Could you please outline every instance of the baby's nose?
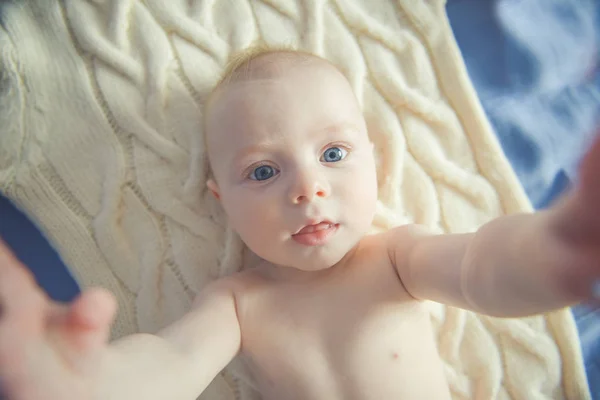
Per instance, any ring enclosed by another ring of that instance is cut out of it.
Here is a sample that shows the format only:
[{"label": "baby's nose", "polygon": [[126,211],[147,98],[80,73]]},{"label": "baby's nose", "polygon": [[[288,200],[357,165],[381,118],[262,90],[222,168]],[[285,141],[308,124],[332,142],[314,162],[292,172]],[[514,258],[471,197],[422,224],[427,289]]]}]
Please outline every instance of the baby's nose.
[{"label": "baby's nose", "polygon": [[312,201],[316,198],[326,198],[329,194],[329,188],[324,177],[317,173],[305,173],[297,177],[295,184],[291,190],[290,197],[293,204],[299,204]]},{"label": "baby's nose", "polygon": [[316,197],[326,197],[326,193],[322,190],[316,190],[311,193],[312,192],[307,192],[307,194],[305,195],[300,195],[296,196],[293,200],[294,204],[300,204],[300,203],[313,201]]}]

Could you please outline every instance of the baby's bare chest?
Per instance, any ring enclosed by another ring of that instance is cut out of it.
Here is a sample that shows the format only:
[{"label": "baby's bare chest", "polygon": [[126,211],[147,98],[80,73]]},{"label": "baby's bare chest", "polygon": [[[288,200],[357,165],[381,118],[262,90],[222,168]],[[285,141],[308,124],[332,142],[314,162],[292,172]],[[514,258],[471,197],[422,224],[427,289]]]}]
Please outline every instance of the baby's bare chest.
[{"label": "baby's bare chest", "polygon": [[[439,363],[431,330],[429,316],[423,304],[416,301],[407,294],[395,275],[383,276],[357,274],[342,279],[310,284],[283,285],[267,288],[247,301],[242,322],[243,354],[254,372],[254,376],[265,395],[271,398],[296,398],[289,393],[299,394],[297,398],[310,399],[366,399],[397,398],[408,390],[412,392],[410,381],[411,371],[437,367]],[[440,375],[427,373],[438,381]]]}]

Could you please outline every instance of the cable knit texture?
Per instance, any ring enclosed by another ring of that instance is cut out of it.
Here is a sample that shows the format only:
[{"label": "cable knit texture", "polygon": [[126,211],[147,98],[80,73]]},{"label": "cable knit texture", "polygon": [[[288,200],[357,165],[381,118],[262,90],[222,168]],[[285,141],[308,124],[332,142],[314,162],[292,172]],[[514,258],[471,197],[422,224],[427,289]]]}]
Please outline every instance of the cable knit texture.
[{"label": "cable knit texture", "polygon": [[[204,188],[207,172],[202,136],[202,104],[231,54],[259,39],[272,44],[292,44],[332,60],[347,75],[364,110],[376,148],[379,172],[379,207],[374,229],[385,229],[401,223],[418,222],[445,232],[469,232],[498,215],[532,210],[478,103],[449,26],[442,0],[186,0],[31,0],[3,2],[0,36],[0,190],[22,208],[40,226],[84,287],[100,285],[113,291],[121,303],[113,338],[138,331],[153,332],[184,314],[195,295],[210,280],[239,269],[243,247],[238,237],[227,229],[221,210]],[[495,319],[431,303],[431,316],[454,399],[589,399],[575,326],[568,310],[520,320]],[[224,371],[200,398],[213,400],[250,399],[244,383],[233,374]]]}]

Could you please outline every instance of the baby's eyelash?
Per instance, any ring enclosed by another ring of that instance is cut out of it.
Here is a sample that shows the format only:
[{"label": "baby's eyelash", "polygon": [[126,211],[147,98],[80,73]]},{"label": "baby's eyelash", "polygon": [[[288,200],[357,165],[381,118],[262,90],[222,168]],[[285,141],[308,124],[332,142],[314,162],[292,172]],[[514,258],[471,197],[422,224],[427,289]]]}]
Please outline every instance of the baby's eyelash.
[{"label": "baby's eyelash", "polygon": [[274,165],[271,163],[262,161],[253,164],[244,169],[242,173],[242,177],[245,179],[250,179],[251,174],[258,168],[265,166],[268,166],[274,169],[274,170],[278,170],[278,168]]},{"label": "baby's eyelash", "polygon": [[349,143],[343,142],[334,142],[326,145],[321,151],[322,152],[329,148],[334,147],[338,147],[342,148],[348,152],[348,153],[352,151],[352,147]]},{"label": "baby's eyelash", "polygon": [[249,177],[252,172],[257,168],[269,164],[263,163],[254,163],[256,164],[251,164],[251,165],[243,169],[243,171],[241,175],[245,178]]}]

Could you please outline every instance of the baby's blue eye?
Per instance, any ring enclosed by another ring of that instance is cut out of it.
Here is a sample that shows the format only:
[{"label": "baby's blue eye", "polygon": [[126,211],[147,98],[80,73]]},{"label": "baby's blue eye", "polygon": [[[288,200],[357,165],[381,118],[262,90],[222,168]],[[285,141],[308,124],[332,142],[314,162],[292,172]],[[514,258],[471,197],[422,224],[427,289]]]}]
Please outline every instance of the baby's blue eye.
[{"label": "baby's blue eye", "polygon": [[342,160],[346,157],[347,153],[348,152],[344,149],[339,147],[331,147],[327,149],[326,149],[322,156],[321,161],[328,162],[338,162]]},{"label": "baby's blue eye", "polygon": [[250,179],[259,181],[263,181],[269,179],[275,175],[276,175],[277,171],[277,170],[272,167],[267,165],[263,165],[256,168],[252,171],[249,177]]}]

